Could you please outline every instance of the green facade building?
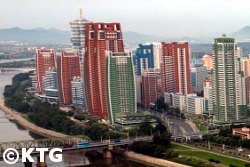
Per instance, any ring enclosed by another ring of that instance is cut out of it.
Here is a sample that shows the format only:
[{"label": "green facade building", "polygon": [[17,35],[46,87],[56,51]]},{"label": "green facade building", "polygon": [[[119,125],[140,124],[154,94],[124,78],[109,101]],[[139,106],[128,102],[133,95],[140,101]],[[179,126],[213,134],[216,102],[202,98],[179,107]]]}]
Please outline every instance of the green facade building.
[{"label": "green facade building", "polygon": [[107,78],[106,80],[107,84],[108,109],[109,113],[109,117],[110,123],[114,124],[117,119],[117,118],[125,116],[136,112],[137,107],[136,102],[135,78],[135,77],[132,59],[132,53],[130,52],[126,53],[122,52],[118,53],[110,52],[106,52],[107,64],[107,76],[106,74]]},{"label": "green facade building", "polygon": [[245,85],[243,73],[241,70],[240,56],[237,51],[237,47],[234,38],[229,38],[224,35],[218,38],[214,39],[213,48],[213,63],[214,67],[213,72],[213,109],[215,116],[215,121],[223,123],[230,123],[244,120],[246,118],[247,110],[246,100],[245,93]]}]

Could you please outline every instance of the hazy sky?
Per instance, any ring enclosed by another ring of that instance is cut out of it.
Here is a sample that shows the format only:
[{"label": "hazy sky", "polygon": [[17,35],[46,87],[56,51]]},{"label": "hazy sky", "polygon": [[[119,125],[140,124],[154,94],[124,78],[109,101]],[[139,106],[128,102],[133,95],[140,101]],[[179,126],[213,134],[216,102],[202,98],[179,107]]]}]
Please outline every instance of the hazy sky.
[{"label": "hazy sky", "polygon": [[247,25],[250,25],[250,0],[0,0],[0,28],[8,28],[16,26],[24,28],[34,28],[38,27],[51,28],[57,28],[63,30],[69,30],[69,21],[79,17],[79,8],[83,8],[84,16],[88,19],[93,21],[110,22],[120,22],[124,31],[128,30],[133,31],[160,36],[170,37],[189,36],[197,37],[198,36],[208,36],[215,33],[229,33],[234,32]]}]

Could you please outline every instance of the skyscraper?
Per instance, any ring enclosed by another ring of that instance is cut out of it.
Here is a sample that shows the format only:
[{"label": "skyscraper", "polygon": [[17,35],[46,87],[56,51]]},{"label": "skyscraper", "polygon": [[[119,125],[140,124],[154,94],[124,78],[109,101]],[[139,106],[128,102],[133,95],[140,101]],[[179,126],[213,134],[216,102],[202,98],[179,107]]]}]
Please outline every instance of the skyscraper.
[{"label": "skyscraper", "polygon": [[107,101],[109,113],[109,120],[113,125],[116,120],[116,119],[120,117],[125,116],[132,113],[136,113],[136,107],[137,109],[136,100],[135,81],[135,77],[132,59],[132,54],[131,52],[127,53],[121,52],[116,53],[110,52],[106,52],[107,56],[107,76],[106,74],[107,80],[106,78],[107,84]]},{"label": "skyscraper", "polygon": [[46,98],[49,103],[58,103],[59,99],[58,94],[58,85],[57,76],[57,72],[55,68],[51,68],[53,69],[50,69],[50,71],[46,71],[46,73],[43,79],[43,91],[44,89],[43,93],[44,95],[39,96],[45,98]]},{"label": "skyscraper", "polygon": [[226,35],[222,35],[224,36],[214,39],[213,48],[213,61],[214,65],[213,76],[213,107],[216,121],[221,122],[233,122],[239,120],[245,119],[247,112],[247,108],[245,98],[245,92],[244,87],[245,89],[243,74],[241,70],[241,66],[240,59],[239,55],[237,55],[237,49],[235,39],[226,37]]},{"label": "skyscraper", "polygon": [[206,67],[205,67],[201,64],[193,64],[195,65],[191,65],[190,71],[191,75],[191,84],[192,92],[201,92],[203,89],[203,83],[206,77],[207,73]]},{"label": "skyscraper", "polygon": [[84,104],[84,90],[82,78],[78,77],[74,77],[72,81],[71,82],[72,101],[72,104],[77,107],[81,107],[84,106],[85,102]]},{"label": "skyscraper", "polygon": [[154,104],[156,102],[157,98],[157,76],[156,72],[152,71],[153,72],[149,71],[148,72],[144,72],[144,74],[142,76],[142,101],[145,108],[150,108],[150,104],[152,103]]},{"label": "skyscraper", "polygon": [[40,93],[40,94],[44,92],[43,87],[43,80],[46,73],[52,69],[56,68],[55,58],[55,54],[54,50],[50,49],[51,50],[42,50],[38,49],[37,51],[36,49],[36,63],[37,79],[38,93]]},{"label": "skyscraper", "polygon": [[190,70],[189,51],[189,47],[187,42],[181,43],[174,42],[172,43],[162,43],[162,55],[161,74],[162,92],[175,93],[190,94],[191,92],[190,79]]},{"label": "skyscraper", "polygon": [[86,26],[85,47],[86,45],[84,65],[85,71],[85,79],[87,91],[87,95],[88,109],[90,114],[106,119],[108,118],[107,94],[106,79],[106,60],[105,51],[120,52],[124,52],[124,48],[123,43],[121,25],[118,23],[87,23]]},{"label": "skyscraper", "polygon": [[213,114],[213,102],[212,87],[212,81],[210,80],[205,80],[204,83],[204,111],[209,115]]},{"label": "skyscraper", "polygon": [[85,91],[86,91],[84,76],[85,72],[84,71],[84,63],[85,45],[85,24],[89,22],[89,21],[84,18],[83,19],[82,9],[80,9],[80,18],[77,19],[71,22],[70,21],[71,33],[71,40],[73,51],[78,53],[79,54],[81,69],[82,80],[83,88],[83,96],[84,102],[82,105],[86,111],[87,109],[87,100]]},{"label": "skyscraper", "polygon": [[144,71],[147,71],[149,69],[153,69],[154,67],[154,62],[153,49],[153,45],[151,44],[139,44],[139,46],[136,50],[136,74],[138,75],[142,75]]},{"label": "skyscraper", "polygon": [[58,75],[59,94],[60,98],[60,103],[65,105],[69,105],[72,104],[72,100],[71,83],[75,77],[79,77],[81,76],[80,67],[80,62],[78,53],[70,52],[63,52],[63,53],[57,56]]},{"label": "skyscraper", "polygon": [[153,42],[154,43],[139,44],[139,46],[136,50],[136,56],[135,54],[136,64],[136,74],[139,75],[143,75],[143,73],[149,69],[154,69],[157,71],[161,70],[160,69],[160,61],[161,47],[161,43]]}]

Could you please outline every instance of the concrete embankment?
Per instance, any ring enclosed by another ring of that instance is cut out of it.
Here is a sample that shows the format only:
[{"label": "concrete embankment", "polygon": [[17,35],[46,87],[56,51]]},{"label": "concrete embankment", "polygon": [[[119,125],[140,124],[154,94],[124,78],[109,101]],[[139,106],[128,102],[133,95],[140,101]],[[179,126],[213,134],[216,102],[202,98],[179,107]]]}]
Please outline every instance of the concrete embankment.
[{"label": "concrete embankment", "polygon": [[130,151],[124,154],[125,156],[126,157],[134,161],[136,161],[140,163],[148,164],[153,166],[164,167],[191,167],[189,166],[180,164],[170,161],[162,159],[152,157],[140,154]]},{"label": "concrete embankment", "polygon": [[24,127],[26,129],[42,136],[50,138],[62,138],[69,137],[69,136],[64,134],[49,130],[39,127],[28,121],[21,116],[21,114],[16,112],[9,108],[5,106],[4,101],[2,98],[0,101],[0,110],[2,110],[5,114],[8,119],[13,121]]}]

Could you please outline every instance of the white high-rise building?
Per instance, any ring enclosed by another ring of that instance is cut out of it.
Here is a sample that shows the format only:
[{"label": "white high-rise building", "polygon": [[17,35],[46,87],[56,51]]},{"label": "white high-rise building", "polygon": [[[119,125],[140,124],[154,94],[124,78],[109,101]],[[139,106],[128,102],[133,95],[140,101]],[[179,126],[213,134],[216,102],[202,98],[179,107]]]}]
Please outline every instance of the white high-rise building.
[{"label": "white high-rise building", "polygon": [[203,83],[205,79],[207,74],[207,70],[206,67],[205,67],[201,64],[194,64],[196,65],[192,65],[190,69],[191,77],[191,84],[192,92],[201,92],[203,89]]},{"label": "white high-rise building", "polygon": [[210,80],[205,80],[204,83],[204,112],[208,113],[210,116],[213,112],[213,102],[212,87],[212,81]]},{"label": "white high-rise building", "polygon": [[152,45],[153,43],[153,48],[154,62],[154,68],[156,71],[160,71],[160,65],[162,61],[161,60],[161,52],[162,46],[160,42],[153,42]]},{"label": "white high-rise building", "polygon": [[84,18],[83,19],[82,9],[80,9],[80,18],[77,19],[71,22],[70,21],[71,33],[71,39],[72,47],[74,52],[78,52],[79,55],[81,68],[82,82],[84,88],[83,91],[83,95],[84,103],[83,105],[86,111],[87,111],[87,102],[85,87],[85,78],[84,73],[85,75],[84,68],[84,63],[85,45],[85,24],[89,22],[89,21]]},{"label": "white high-rise building", "polygon": [[84,91],[83,82],[81,78],[77,77],[75,77],[74,77],[72,82],[71,80],[71,84],[72,98],[72,104],[75,106],[83,106],[84,104],[84,93],[83,95]]}]

